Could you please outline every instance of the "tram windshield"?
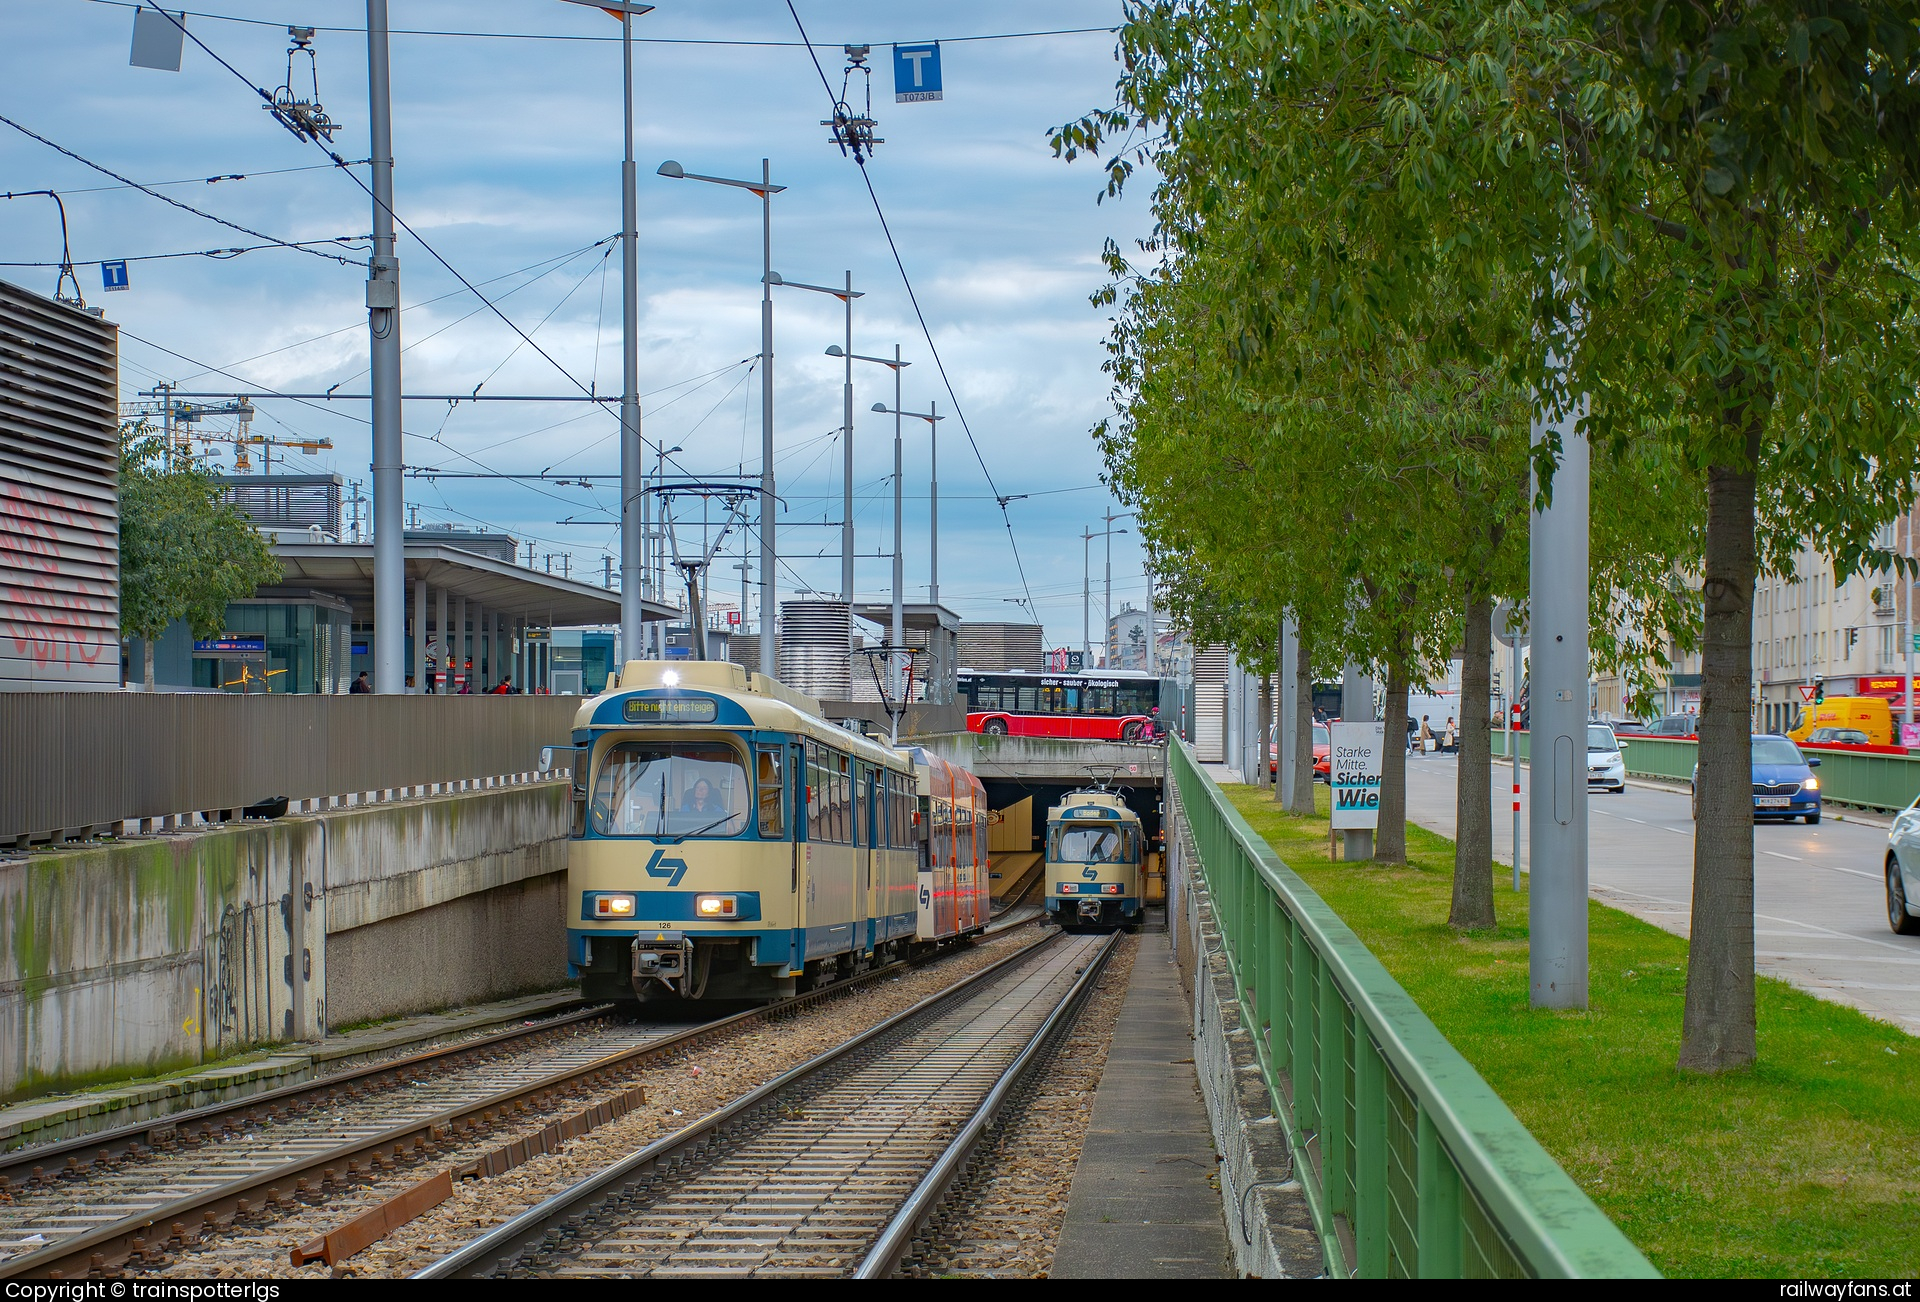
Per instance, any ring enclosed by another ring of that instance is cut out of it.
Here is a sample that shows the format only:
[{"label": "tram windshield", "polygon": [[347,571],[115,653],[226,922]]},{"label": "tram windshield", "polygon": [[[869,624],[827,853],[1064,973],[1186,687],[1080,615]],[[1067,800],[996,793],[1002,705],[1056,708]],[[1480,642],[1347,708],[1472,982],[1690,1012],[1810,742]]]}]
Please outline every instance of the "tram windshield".
[{"label": "tram windshield", "polygon": [[1114,862],[1131,862],[1133,838],[1130,830],[1106,827],[1058,828],[1055,833],[1055,860],[1059,862],[1093,863]]},{"label": "tram windshield", "polygon": [[614,746],[601,765],[591,806],[597,833],[612,836],[734,836],[746,829],[749,785],[743,757],[731,746],[720,742],[629,742]]}]

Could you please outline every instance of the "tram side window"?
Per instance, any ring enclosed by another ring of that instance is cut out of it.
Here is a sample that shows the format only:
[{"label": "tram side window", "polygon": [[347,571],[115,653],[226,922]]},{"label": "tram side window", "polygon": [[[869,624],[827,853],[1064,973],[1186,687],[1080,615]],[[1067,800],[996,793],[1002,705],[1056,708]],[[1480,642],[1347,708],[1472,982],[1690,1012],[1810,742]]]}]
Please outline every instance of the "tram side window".
[{"label": "tram side window", "polygon": [[837,843],[851,844],[851,796],[848,770],[849,762],[845,755],[835,754],[830,756],[833,767],[835,801],[833,813],[834,839]]},{"label": "tram side window", "polygon": [[862,766],[855,764],[852,770],[852,789],[853,797],[851,805],[853,843],[857,846],[866,846],[869,840],[867,832],[871,815],[867,807],[867,770]]},{"label": "tram side window", "polygon": [[828,796],[827,777],[820,747],[815,743],[807,743],[807,774],[808,792],[807,805],[809,828],[809,839],[817,841],[829,840],[829,831],[824,813]]},{"label": "tram side window", "polygon": [[784,789],[782,779],[783,747],[762,747],[758,752],[758,771],[759,833],[762,838],[777,839],[784,835]]},{"label": "tram side window", "polygon": [[606,836],[650,836],[681,835],[734,836],[746,830],[748,793],[746,766],[741,752],[722,742],[628,742],[614,746],[603,761],[595,785],[590,811],[595,831]]}]

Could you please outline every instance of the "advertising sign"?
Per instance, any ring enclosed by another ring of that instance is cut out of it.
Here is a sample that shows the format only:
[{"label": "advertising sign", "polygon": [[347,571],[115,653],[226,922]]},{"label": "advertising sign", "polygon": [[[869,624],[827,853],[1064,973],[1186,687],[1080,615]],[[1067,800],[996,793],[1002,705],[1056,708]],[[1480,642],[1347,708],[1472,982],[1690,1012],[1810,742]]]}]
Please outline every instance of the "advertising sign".
[{"label": "advertising sign", "polygon": [[1378,824],[1382,765],[1384,753],[1384,725],[1379,722],[1335,722],[1330,725],[1330,779],[1332,802],[1330,826],[1332,830],[1376,829]]}]

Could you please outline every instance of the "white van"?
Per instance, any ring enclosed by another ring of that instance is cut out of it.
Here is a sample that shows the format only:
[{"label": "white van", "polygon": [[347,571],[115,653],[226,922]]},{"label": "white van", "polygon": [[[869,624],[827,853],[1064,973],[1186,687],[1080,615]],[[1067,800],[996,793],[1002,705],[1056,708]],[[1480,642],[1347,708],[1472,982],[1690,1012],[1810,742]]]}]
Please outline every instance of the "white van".
[{"label": "white van", "polygon": [[1458,693],[1427,694],[1409,693],[1407,713],[1415,726],[1409,738],[1417,738],[1419,724],[1425,719],[1435,740],[1436,751],[1445,749],[1448,718],[1454,720],[1454,743],[1457,751],[1460,717],[1460,706]]}]

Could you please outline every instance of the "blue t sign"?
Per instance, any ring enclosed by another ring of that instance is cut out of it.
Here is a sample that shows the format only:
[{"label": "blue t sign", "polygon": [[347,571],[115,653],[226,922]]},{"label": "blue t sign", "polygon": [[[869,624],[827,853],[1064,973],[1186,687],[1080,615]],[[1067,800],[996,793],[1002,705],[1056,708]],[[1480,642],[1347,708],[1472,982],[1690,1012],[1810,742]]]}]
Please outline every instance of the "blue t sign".
[{"label": "blue t sign", "polygon": [[897,103],[941,100],[943,95],[939,44],[935,42],[917,45],[897,45],[893,46]]},{"label": "blue t sign", "polygon": [[104,287],[105,291],[124,291],[129,289],[129,276],[127,262],[123,260],[100,263]]}]

